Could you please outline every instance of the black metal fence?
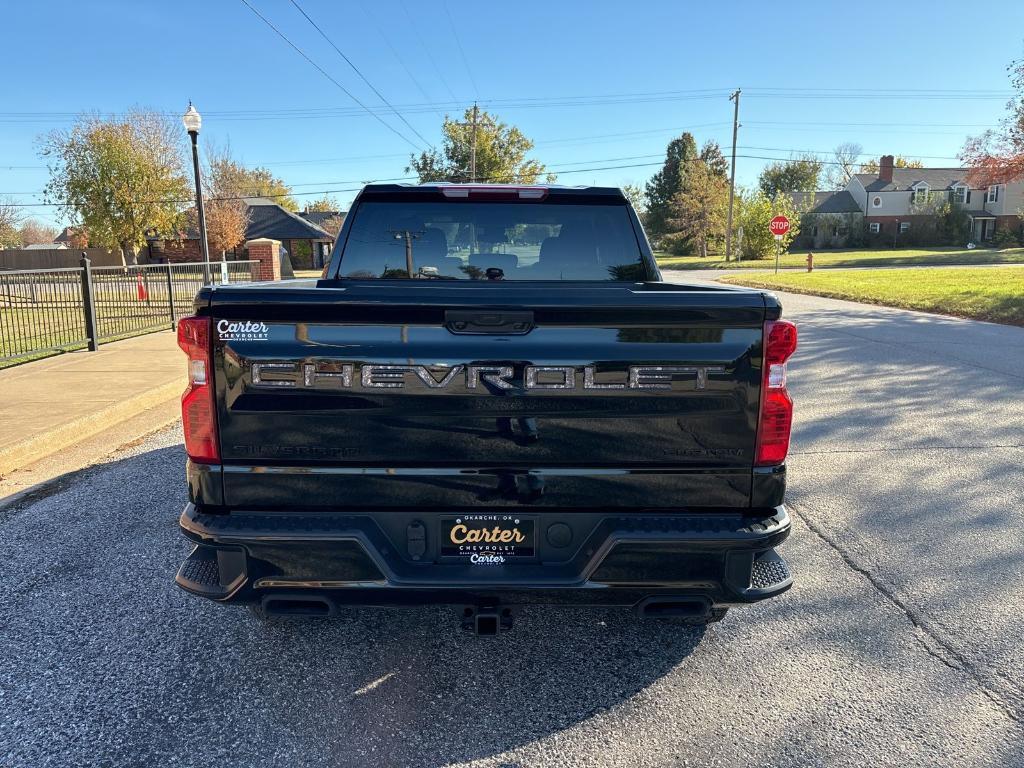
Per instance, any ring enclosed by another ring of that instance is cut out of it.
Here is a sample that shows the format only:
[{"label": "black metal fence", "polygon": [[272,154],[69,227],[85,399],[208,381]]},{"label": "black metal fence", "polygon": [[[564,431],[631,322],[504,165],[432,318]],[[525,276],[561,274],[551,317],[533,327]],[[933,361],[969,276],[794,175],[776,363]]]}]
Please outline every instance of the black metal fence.
[{"label": "black metal fence", "polygon": [[251,282],[257,278],[259,261],[214,262],[209,265],[193,263],[101,267],[92,267],[88,259],[83,259],[81,268],[37,270],[0,271],[0,368],[67,350],[86,348],[94,350],[100,343],[174,327],[178,319],[191,313],[194,295],[207,282]]}]

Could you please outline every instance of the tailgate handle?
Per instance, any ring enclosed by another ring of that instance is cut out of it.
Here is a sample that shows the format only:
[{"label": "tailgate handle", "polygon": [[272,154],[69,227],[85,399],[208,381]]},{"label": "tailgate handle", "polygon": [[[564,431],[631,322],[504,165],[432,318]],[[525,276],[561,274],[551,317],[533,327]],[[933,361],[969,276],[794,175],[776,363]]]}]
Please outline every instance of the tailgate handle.
[{"label": "tailgate handle", "polygon": [[450,332],[457,334],[488,334],[521,335],[529,333],[534,327],[533,311],[447,310],[445,314],[445,325]]}]

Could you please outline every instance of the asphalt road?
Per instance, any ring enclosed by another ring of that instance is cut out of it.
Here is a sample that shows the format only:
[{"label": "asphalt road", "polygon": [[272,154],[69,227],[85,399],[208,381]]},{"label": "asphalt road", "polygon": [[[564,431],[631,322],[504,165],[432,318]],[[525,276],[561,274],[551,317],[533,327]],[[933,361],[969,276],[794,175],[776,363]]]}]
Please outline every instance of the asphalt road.
[{"label": "asphalt road", "polygon": [[791,469],[795,531],[783,550],[799,580],[781,599],[739,611],[704,631],[639,623],[622,612],[526,610],[512,633],[493,640],[462,635],[448,610],[358,611],[341,620],[257,623],[246,612],[209,604],[174,588],[171,576],[188,549],[175,530],[183,500],[182,451],[175,430],[165,431],[73,478],[55,493],[0,514],[0,766],[133,765],[625,766],[1024,766],[1024,666],[1019,662],[1024,616],[1024,330],[802,296],[784,296],[787,316],[800,323],[801,345],[790,371],[798,419]]}]

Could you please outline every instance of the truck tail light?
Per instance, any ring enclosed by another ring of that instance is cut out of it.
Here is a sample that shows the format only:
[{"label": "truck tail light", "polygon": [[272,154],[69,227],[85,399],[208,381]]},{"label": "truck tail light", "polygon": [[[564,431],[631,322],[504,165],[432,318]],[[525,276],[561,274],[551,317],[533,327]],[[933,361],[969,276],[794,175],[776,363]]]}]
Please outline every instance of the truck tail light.
[{"label": "truck tail light", "polygon": [[188,357],[188,385],[181,398],[184,439],[187,455],[195,462],[210,464],[220,462],[213,384],[211,376],[212,370],[211,341],[210,335],[211,323],[210,317],[184,317],[179,322],[177,332],[178,344]]},{"label": "truck tail light", "polygon": [[784,463],[789,448],[792,422],[793,403],[786,388],[786,362],[797,348],[797,328],[792,322],[778,320],[764,323],[763,340],[764,357],[762,387],[755,453],[755,466],[769,466]]},{"label": "truck tail light", "polygon": [[501,199],[542,200],[547,197],[548,188],[539,186],[522,186],[478,184],[476,185],[442,186],[441,191],[446,198],[453,199],[483,198],[490,199]]}]

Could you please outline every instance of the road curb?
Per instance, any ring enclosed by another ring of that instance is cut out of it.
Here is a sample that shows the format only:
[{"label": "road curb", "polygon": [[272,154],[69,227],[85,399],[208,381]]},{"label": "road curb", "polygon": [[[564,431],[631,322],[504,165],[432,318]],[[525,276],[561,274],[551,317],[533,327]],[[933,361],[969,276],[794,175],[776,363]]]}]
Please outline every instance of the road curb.
[{"label": "road curb", "polygon": [[0,450],[0,477],[30,463],[44,458],[95,435],[100,432],[127,420],[146,410],[180,397],[182,386],[180,381],[176,380],[143,392],[87,415],[67,422],[42,434],[38,434]]}]

